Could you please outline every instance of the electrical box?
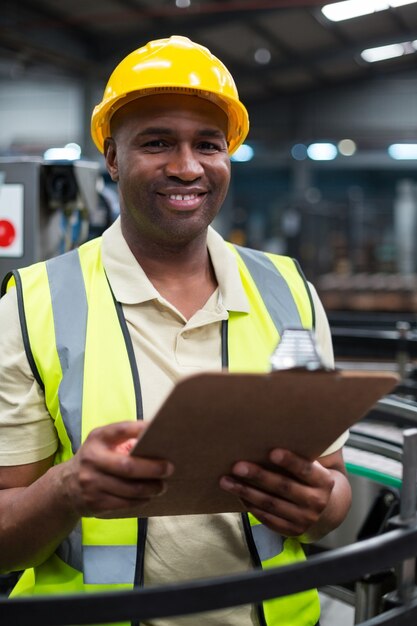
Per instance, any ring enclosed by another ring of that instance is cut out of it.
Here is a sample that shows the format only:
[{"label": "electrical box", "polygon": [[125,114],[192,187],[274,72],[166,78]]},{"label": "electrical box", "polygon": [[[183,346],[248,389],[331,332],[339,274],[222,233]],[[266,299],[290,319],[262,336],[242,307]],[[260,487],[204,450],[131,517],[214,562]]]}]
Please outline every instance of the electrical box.
[{"label": "electrical box", "polygon": [[9,271],[55,256],[75,247],[89,238],[90,228],[100,217],[98,202],[97,184],[100,177],[98,163],[86,161],[46,161],[41,158],[20,157],[20,158],[0,158],[0,281]]}]

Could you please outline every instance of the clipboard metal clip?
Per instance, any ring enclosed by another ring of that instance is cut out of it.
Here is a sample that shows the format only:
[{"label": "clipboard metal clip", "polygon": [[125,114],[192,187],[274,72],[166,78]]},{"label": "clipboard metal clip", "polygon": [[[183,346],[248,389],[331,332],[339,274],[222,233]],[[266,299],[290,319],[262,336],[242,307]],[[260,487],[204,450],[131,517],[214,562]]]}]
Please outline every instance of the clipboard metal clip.
[{"label": "clipboard metal clip", "polygon": [[327,370],[329,369],[325,364],[318,348],[312,331],[307,329],[299,328],[288,328],[283,331],[281,339],[272,355],[270,359],[271,371],[298,368],[306,369],[311,371],[318,370]]}]

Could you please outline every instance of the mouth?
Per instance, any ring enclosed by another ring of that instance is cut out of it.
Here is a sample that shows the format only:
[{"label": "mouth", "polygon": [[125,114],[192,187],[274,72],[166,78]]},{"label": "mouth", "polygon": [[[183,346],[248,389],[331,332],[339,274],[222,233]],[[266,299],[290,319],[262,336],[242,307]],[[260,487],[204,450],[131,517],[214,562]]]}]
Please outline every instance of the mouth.
[{"label": "mouth", "polygon": [[190,211],[199,208],[207,194],[206,192],[192,193],[177,193],[157,194],[163,198],[167,207],[173,210],[180,211]]}]

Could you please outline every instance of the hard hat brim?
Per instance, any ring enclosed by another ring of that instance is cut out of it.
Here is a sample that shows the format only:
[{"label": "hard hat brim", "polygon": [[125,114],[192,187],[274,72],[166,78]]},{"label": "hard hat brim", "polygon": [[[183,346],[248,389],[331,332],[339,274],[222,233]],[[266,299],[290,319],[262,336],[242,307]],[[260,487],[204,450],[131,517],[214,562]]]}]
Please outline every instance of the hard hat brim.
[{"label": "hard hat brim", "polygon": [[115,112],[133,100],[152,95],[166,93],[180,94],[203,98],[209,100],[221,108],[225,113],[228,119],[228,130],[227,139],[229,156],[233,155],[244,141],[249,131],[249,117],[246,108],[240,101],[210,92],[188,87],[179,87],[174,86],[160,86],[127,93],[103,101],[93,109],[91,124],[91,134],[94,142],[99,151],[104,153],[104,140],[111,135],[110,126],[111,119]]}]

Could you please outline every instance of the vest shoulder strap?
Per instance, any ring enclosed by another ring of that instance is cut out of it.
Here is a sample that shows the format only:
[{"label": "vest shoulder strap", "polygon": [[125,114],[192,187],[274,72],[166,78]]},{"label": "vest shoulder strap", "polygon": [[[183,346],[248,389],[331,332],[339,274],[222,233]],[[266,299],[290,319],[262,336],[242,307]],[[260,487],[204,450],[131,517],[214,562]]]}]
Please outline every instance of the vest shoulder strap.
[{"label": "vest shoulder strap", "polygon": [[229,246],[243,263],[252,278],[270,316],[279,334],[286,328],[314,327],[315,321],[314,307],[311,292],[307,281],[297,261],[289,257],[264,252],[236,245],[229,244]]},{"label": "vest shoulder strap", "polygon": [[19,320],[24,348],[29,365],[35,379],[43,391],[44,389],[44,384],[36,363],[32,350],[30,342],[24,303],[22,279],[18,270],[14,270],[6,275],[1,286],[1,297],[12,287],[16,288],[17,303],[18,305]]}]

